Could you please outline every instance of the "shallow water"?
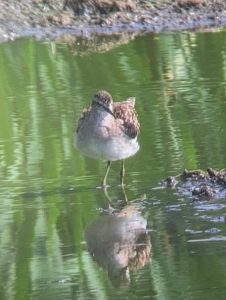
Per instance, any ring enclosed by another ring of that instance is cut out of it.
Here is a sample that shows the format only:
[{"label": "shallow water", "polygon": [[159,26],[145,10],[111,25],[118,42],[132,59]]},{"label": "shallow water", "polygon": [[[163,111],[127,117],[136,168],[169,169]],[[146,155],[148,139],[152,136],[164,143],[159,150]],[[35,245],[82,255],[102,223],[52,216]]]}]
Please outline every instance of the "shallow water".
[{"label": "shallow water", "polygon": [[[26,39],[0,45],[1,78],[0,98],[0,245],[0,299],[140,299],[224,299],[226,291],[226,204],[225,199],[207,202],[194,202],[188,197],[177,195],[174,190],[161,188],[158,182],[170,175],[175,175],[186,169],[205,169],[210,166],[219,169],[226,167],[226,141],[225,137],[226,119],[226,33],[193,33],[153,35],[137,38],[126,45],[120,46],[106,53],[93,53],[83,56],[73,54],[74,48],[66,45],[36,42]],[[105,164],[84,157],[73,148],[73,138],[76,121],[83,107],[87,105],[94,92],[103,88],[111,92],[115,99],[120,100],[130,96],[136,96],[136,106],[141,126],[139,141],[141,148],[138,154],[126,161],[126,183],[125,192],[119,185],[119,163],[114,163],[108,179],[109,187],[106,192],[97,188],[105,171]],[[137,238],[133,230],[127,234],[132,227],[139,228],[145,241],[140,244],[151,251],[144,263],[124,270],[119,275],[120,267],[116,268],[118,262],[127,258]],[[117,215],[106,216],[109,204],[119,212],[125,205],[126,196],[135,211],[121,218]],[[92,241],[86,241],[90,231],[95,246],[102,245],[94,251],[106,251],[93,257],[88,251],[87,244],[91,253]],[[124,254],[114,261],[113,257],[123,253],[113,247],[123,245]]]}]

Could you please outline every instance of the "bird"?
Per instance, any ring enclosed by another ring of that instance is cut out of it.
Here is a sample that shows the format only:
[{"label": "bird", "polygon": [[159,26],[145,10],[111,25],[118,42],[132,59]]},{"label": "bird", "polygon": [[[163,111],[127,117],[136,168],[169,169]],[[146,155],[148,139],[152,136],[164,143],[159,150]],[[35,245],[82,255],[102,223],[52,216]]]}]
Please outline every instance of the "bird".
[{"label": "bird", "polygon": [[124,183],[125,169],[124,160],[136,154],[140,147],[137,138],[140,131],[140,126],[135,109],[135,98],[131,97],[122,102],[114,102],[110,93],[104,90],[97,91],[92,98],[91,104],[83,110],[77,125],[74,142],[75,147],[84,155],[94,159],[107,161],[107,168],[101,186],[106,187],[107,178],[113,161],[121,160],[120,182],[123,187]]}]

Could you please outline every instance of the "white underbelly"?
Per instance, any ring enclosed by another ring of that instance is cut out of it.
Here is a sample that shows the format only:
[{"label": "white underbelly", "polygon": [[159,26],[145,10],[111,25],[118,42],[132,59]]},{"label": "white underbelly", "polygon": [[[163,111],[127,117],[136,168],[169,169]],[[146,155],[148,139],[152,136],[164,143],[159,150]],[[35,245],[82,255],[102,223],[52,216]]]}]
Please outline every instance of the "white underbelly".
[{"label": "white underbelly", "polygon": [[121,138],[115,137],[110,139],[102,140],[93,139],[89,139],[89,142],[82,141],[80,140],[76,137],[75,142],[75,147],[81,152],[85,155],[92,158],[100,160],[105,160],[112,161],[125,159],[129,157],[134,155],[139,149],[139,145],[136,138],[134,139],[128,139],[126,136],[125,138],[119,137]]}]

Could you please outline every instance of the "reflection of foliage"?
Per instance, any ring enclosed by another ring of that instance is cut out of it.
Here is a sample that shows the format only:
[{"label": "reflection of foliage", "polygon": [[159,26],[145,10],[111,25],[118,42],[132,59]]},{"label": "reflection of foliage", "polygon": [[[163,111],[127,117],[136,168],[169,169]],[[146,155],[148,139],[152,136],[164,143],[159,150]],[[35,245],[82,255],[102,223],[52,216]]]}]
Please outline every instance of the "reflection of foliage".
[{"label": "reflection of foliage", "polygon": [[[224,33],[206,34],[191,34],[150,36],[137,39],[130,44],[122,46],[105,54],[95,53],[83,57],[71,56],[66,46],[62,44],[56,45],[56,53],[51,53],[51,45],[44,43],[35,43],[30,40],[18,40],[14,43],[1,45],[0,52],[1,69],[0,110],[1,129],[0,134],[0,186],[1,190],[0,217],[0,250],[1,284],[0,299],[22,299],[41,294],[40,299],[57,299],[54,291],[64,298],[61,294],[58,279],[70,280],[75,286],[74,294],[87,294],[94,287],[95,298],[103,300],[107,293],[107,284],[101,272],[95,269],[88,255],[83,249],[83,228],[96,214],[95,208],[103,205],[104,201],[101,192],[94,190],[88,191],[87,186],[95,186],[102,171],[99,163],[81,157],[73,148],[73,136],[74,124],[82,109],[88,102],[92,93],[101,88],[109,90],[116,99],[135,95],[137,99],[136,105],[141,125],[141,152],[134,159],[128,160],[128,170],[135,171],[128,174],[128,181],[135,192],[139,191],[139,181],[146,187],[161,178],[178,173],[185,168],[206,168],[208,164],[220,168],[224,167],[226,150],[224,129],[226,125],[225,112],[226,108],[224,84],[225,78],[225,42]],[[152,269],[153,282],[157,285],[163,271],[169,270],[165,278],[176,278],[176,271],[173,267],[178,256],[165,256],[161,254],[161,246],[156,238],[155,247],[161,260],[154,259]],[[169,242],[169,228],[160,211],[155,220],[157,228],[164,238],[164,246],[168,254],[177,252]],[[174,219],[171,225],[184,239],[184,228],[179,227]],[[171,285],[170,279],[165,281],[165,296]],[[47,294],[46,287],[48,281],[54,284],[54,289],[48,288]],[[69,294],[73,291],[66,285],[62,289]],[[186,246],[181,246],[186,256]],[[185,261],[183,267],[188,268]]]},{"label": "reflection of foliage", "polygon": [[88,38],[84,38],[78,37],[71,35],[65,35],[61,37],[56,40],[57,43],[66,43],[68,46],[71,52],[75,55],[89,55],[90,53],[97,52],[106,52],[112,49],[127,43],[132,40],[133,40],[136,35],[135,33],[129,33],[125,34],[112,36],[105,35],[107,36],[98,36],[94,35]]}]

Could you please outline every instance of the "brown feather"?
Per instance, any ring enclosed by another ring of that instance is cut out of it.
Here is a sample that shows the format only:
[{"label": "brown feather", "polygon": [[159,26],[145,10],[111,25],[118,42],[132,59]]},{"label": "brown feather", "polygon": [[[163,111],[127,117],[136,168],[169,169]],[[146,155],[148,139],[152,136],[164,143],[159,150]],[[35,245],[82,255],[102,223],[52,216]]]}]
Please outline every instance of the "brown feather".
[{"label": "brown feather", "polygon": [[115,118],[123,120],[124,123],[123,126],[124,133],[130,137],[130,138],[134,138],[138,135],[140,127],[140,125],[137,118],[137,114],[134,107],[135,105],[135,98],[127,98],[129,99],[123,102],[115,102],[113,106],[113,111]]}]

